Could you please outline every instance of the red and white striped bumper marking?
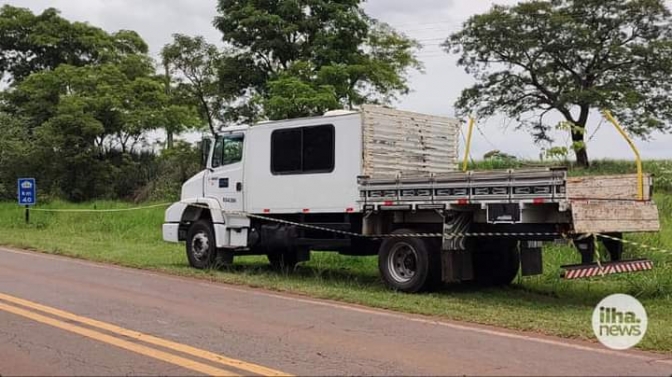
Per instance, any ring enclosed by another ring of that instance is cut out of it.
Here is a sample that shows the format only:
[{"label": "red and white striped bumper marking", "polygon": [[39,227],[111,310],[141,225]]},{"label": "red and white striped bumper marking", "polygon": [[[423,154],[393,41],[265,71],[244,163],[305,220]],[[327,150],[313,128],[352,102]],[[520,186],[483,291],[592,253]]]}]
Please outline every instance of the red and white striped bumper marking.
[{"label": "red and white striped bumper marking", "polygon": [[595,264],[580,266],[582,265],[564,267],[566,270],[563,277],[566,279],[577,279],[621,273],[626,273],[653,270],[653,262],[649,260],[638,260],[636,261],[612,262],[603,264],[602,267]]}]

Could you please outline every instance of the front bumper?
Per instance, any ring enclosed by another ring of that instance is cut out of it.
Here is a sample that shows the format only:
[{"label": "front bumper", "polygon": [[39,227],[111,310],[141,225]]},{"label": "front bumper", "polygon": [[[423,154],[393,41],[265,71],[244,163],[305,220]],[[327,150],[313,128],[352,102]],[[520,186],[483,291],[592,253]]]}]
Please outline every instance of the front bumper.
[{"label": "front bumper", "polygon": [[178,243],[179,241],[179,223],[164,223],[162,228],[163,238],[164,241],[169,242]]}]

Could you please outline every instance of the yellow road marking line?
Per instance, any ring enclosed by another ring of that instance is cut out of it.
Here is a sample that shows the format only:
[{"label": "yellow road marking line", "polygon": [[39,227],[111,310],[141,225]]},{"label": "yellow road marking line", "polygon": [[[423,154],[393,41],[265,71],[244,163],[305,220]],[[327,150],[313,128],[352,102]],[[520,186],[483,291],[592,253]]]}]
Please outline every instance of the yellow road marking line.
[{"label": "yellow road marking line", "polygon": [[144,342],[180,352],[203,359],[256,374],[267,376],[290,376],[289,374],[240,360],[230,358],[190,346],[174,342],[117,326],[46,306],[19,298],[0,293],[0,299],[32,309],[70,320],[76,321],[89,326],[104,330]]},{"label": "yellow road marking line", "polygon": [[231,372],[217,368],[191,360],[127,341],[118,338],[64,322],[32,312],[12,306],[0,303],[0,310],[4,311],[64,330],[130,351],[162,361],[188,369],[208,375],[217,376],[237,376]]}]

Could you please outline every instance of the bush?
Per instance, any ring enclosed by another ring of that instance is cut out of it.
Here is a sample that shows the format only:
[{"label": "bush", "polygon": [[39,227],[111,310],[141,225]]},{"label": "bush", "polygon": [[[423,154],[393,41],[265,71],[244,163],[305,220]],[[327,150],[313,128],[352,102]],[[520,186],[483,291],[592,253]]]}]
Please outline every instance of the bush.
[{"label": "bush", "polygon": [[180,191],[183,183],[197,173],[202,170],[200,161],[201,155],[200,149],[188,143],[181,141],[177,141],[172,149],[165,150],[160,154],[156,160],[156,170],[149,181],[142,187],[137,190],[133,198],[135,202],[148,201],[174,201],[179,200]]}]

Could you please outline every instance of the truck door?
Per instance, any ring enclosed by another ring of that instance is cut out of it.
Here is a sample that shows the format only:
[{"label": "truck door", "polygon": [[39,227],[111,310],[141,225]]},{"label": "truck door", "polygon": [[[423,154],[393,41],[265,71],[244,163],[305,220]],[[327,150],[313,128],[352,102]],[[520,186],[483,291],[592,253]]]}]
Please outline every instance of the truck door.
[{"label": "truck door", "polygon": [[216,198],[225,211],[244,211],[243,198],[243,162],[244,134],[240,134],[221,135],[217,137],[214,147],[211,164],[211,169],[206,173],[205,188],[205,193],[207,197]]}]

